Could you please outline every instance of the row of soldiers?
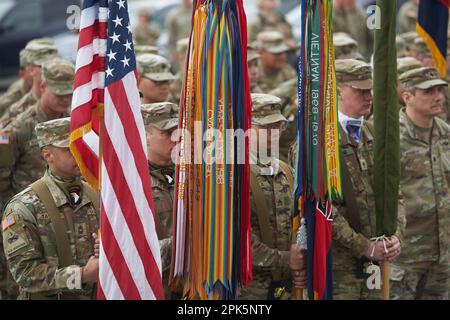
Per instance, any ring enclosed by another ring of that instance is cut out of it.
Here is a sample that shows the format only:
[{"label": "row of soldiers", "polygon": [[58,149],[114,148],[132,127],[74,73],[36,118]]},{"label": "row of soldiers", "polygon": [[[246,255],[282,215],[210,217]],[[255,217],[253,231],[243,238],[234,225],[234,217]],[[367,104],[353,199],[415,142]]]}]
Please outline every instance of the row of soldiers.
[{"label": "row of soldiers", "polygon": [[[336,51],[336,70],[339,81],[340,138],[347,183],[352,191],[344,203],[334,203],[333,211],[334,298],[339,299],[366,299],[380,296],[368,290],[364,280],[368,266],[383,259],[392,260],[397,258],[392,275],[393,298],[415,299],[448,298],[448,248],[449,168],[448,125],[434,116],[442,114],[446,82],[437,78],[436,69],[424,67],[420,56],[399,58],[398,68],[401,123],[402,171],[398,233],[387,241],[386,251],[382,243],[370,240],[374,236],[373,167],[373,137],[370,120],[371,108],[371,69],[358,49],[359,42],[342,33],[334,36]],[[13,92],[20,91],[13,102],[5,102],[2,113],[2,156],[0,172],[0,201],[4,212],[2,224],[4,249],[13,281],[3,282],[3,298],[15,297],[20,290],[20,298],[91,298],[98,271],[97,217],[97,205],[90,189],[83,182],[67,147],[70,100],[74,69],[72,65],[55,57],[58,50],[47,39],[30,42],[21,54],[21,81],[0,98],[0,103]],[[288,61],[288,54],[294,50],[283,33],[275,30],[262,30],[249,46],[248,63],[253,105],[252,126],[255,130],[278,129],[283,133],[267,135],[267,146],[279,140],[280,158],[263,163],[258,160],[252,167],[251,199],[254,282],[238,293],[241,299],[288,299],[292,286],[305,287],[304,257],[291,243],[293,238],[291,222],[293,174],[288,152],[296,134],[297,74]],[[176,75],[171,74],[171,64],[152,46],[136,46],[143,119],[146,126],[149,161],[156,215],[156,229],[160,240],[164,287],[167,298],[180,297],[169,293],[168,284],[173,226],[172,218],[174,179],[174,169],[170,154],[175,144],[170,138],[177,125],[179,96],[184,77],[182,67]],[[69,243],[66,251],[60,248],[61,232],[56,231],[52,217],[55,212],[65,219],[65,229]],[[420,41],[406,40],[405,50],[398,50],[401,55],[412,55],[418,52]],[[177,41],[179,64],[184,65],[188,39]],[[37,180],[42,181],[50,192],[50,200],[42,194],[42,186],[31,185]]]}]

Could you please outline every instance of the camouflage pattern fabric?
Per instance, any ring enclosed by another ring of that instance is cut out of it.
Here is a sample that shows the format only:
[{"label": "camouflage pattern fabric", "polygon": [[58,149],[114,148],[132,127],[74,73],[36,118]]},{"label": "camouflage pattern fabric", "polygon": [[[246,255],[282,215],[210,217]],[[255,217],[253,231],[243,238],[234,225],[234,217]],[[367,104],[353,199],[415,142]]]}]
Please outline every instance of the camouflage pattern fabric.
[{"label": "camouflage pattern fabric", "polygon": [[8,126],[18,115],[24,112],[38,101],[37,100],[36,96],[32,93],[34,92],[30,91],[23,96],[23,97],[13,104],[8,108],[0,119],[0,123],[2,123],[4,127]]},{"label": "camouflage pattern fabric", "polygon": [[[49,189],[59,213],[64,220],[69,241],[74,265],[62,268],[59,264],[55,234],[47,211],[38,197],[30,187],[15,196],[6,207],[2,222],[4,252],[8,262],[11,273],[20,288],[19,299],[30,299],[30,294],[37,293],[50,299],[58,299],[58,294],[68,292],[77,294],[78,299],[91,299],[94,287],[90,285],[81,285],[81,268],[94,253],[92,233],[97,232],[99,227],[97,213],[94,206],[83,192],[83,186],[80,179],[68,181],[58,177],[47,171],[42,179]],[[80,198],[77,205],[73,205],[69,195],[69,188],[73,192],[74,188],[78,188]]]},{"label": "camouflage pattern fabric", "polygon": [[398,23],[399,31],[400,33],[404,33],[417,30],[416,29],[416,24],[418,16],[418,9],[417,0],[411,0],[402,5],[402,6],[399,11],[398,16]]},{"label": "camouflage pattern fabric", "polygon": [[153,46],[157,44],[156,43],[160,35],[160,30],[156,27],[152,26],[148,26],[148,27],[144,29],[140,27],[136,27],[133,31],[133,35],[135,43],[138,45],[149,45]]},{"label": "camouflage pattern fabric", "polygon": [[23,81],[22,79],[19,79],[10,86],[3,95],[0,96],[0,117],[2,116],[9,107],[21,99],[26,93],[23,86],[24,86]]},{"label": "camouflage pattern fabric", "polygon": [[[263,300],[267,299],[269,287],[272,281],[272,271],[275,270],[280,273],[283,280],[291,281],[291,276],[289,266],[291,239],[292,240],[292,220],[291,208],[293,197],[291,192],[292,188],[285,172],[279,166],[279,170],[276,174],[270,175],[261,175],[262,170],[267,171],[270,165],[265,165],[259,163],[250,166],[255,175],[266,200],[265,204],[269,212],[270,229],[273,230],[273,237],[277,247],[271,248],[263,242],[261,233],[262,229],[259,224],[258,217],[253,190],[251,190],[251,213],[253,268],[253,281],[249,284],[247,288],[242,288],[237,295],[240,300]],[[289,300],[290,296],[288,289],[280,298]],[[289,166],[290,174],[294,172]]]},{"label": "camouflage pattern fabric", "polygon": [[[450,144],[450,127],[439,118],[435,118],[432,129],[425,129],[415,126],[408,117],[404,109],[400,113],[401,178],[400,187],[405,198],[406,208],[406,226],[402,253],[399,258],[397,267],[398,271],[393,278],[395,282],[393,286],[397,291],[393,294],[400,299],[448,299],[449,257],[450,231],[448,227],[450,219]],[[397,289],[406,287],[403,295]],[[439,272],[432,272],[432,270],[439,270]]]},{"label": "camouflage pattern fabric", "polygon": [[267,93],[272,90],[278,88],[282,83],[297,77],[297,73],[290,65],[286,63],[282,70],[274,74],[270,74],[266,73],[260,63],[260,76],[257,85],[262,91]]},{"label": "camouflage pattern fabric", "polygon": [[373,50],[373,32],[367,28],[367,21],[368,17],[366,13],[359,7],[355,7],[354,10],[343,11],[339,11],[335,10],[333,13],[333,32],[345,32],[358,42],[359,52],[364,56],[365,60],[369,60],[371,54]]},{"label": "camouflage pattern fabric", "polygon": [[248,30],[248,38],[249,42],[254,42],[257,38],[258,34],[264,31],[280,31],[283,35],[284,39],[289,39],[293,38],[292,29],[291,25],[286,21],[282,15],[278,15],[278,17],[274,22],[270,21],[260,14],[258,14],[254,19],[254,20],[249,23]]},{"label": "camouflage pattern fabric", "polygon": [[152,193],[155,209],[155,225],[161,249],[161,254],[163,281],[164,290],[166,299],[170,299],[169,281],[172,249],[173,229],[173,198],[175,182],[174,179],[174,166],[163,167],[159,167],[149,162],[149,169],[151,177],[152,187]]},{"label": "camouflage pattern fabric", "polygon": [[[369,129],[369,124],[365,122],[362,132],[361,143],[357,143],[340,128],[341,161],[347,166],[359,215],[360,230],[355,230],[356,223],[351,221],[344,203],[335,203],[333,207],[333,273],[334,300],[358,300],[371,295],[381,295],[375,291],[369,294],[365,280],[357,276],[360,271],[358,259],[363,256],[370,244],[370,238],[376,236],[375,202],[373,188],[373,140],[372,129]],[[398,213],[398,226],[396,236],[401,240],[405,222],[404,217],[403,199],[400,197]]]}]

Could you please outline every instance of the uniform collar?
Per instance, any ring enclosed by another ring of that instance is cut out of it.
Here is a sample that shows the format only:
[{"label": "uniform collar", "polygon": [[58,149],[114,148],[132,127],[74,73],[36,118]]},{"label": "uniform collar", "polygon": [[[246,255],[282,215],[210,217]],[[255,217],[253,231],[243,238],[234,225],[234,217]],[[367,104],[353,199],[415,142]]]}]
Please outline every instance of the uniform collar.
[{"label": "uniform collar", "polygon": [[281,173],[281,171],[279,163],[279,159],[272,157],[270,158],[269,162],[264,164],[260,162],[260,160],[256,155],[254,152],[250,152],[251,166],[252,171],[259,175],[274,176],[276,176]]},{"label": "uniform collar", "polygon": [[[71,204],[68,197],[70,196],[69,193],[68,186],[73,185],[78,185],[81,191],[83,187],[80,177],[71,181],[66,180],[53,174],[49,169],[47,169],[43,178],[44,183],[46,184],[51,194],[55,204],[58,208],[64,206],[62,205]],[[80,194],[81,202],[75,207],[81,207],[90,202],[87,197],[84,197],[83,193]]]},{"label": "uniform collar", "polygon": [[148,162],[149,170],[151,175],[161,181],[165,184],[174,185],[174,181],[175,173],[174,166],[173,164],[165,166],[159,166],[149,161]]},{"label": "uniform collar", "polygon": [[[411,139],[418,140],[422,141],[428,144],[430,143],[420,139],[416,129],[417,127],[410,119],[407,115],[406,112],[406,108],[402,108],[400,111],[400,121],[404,126],[408,135]],[[436,136],[445,136],[445,132],[442,127],[437,125],[437,123],[436,116],[433,120],[433,124],[431,130],[431,141],[433,141]]]}]

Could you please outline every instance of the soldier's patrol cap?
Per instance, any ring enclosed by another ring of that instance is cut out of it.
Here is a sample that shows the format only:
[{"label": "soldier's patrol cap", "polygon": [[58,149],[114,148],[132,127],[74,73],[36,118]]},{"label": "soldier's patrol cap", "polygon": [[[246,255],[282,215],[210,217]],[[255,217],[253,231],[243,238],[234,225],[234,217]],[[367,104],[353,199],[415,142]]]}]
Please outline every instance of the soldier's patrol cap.
[{"label": "soldier's patrol cap", "polygon": [[70,116],[65,118],[61,118],[48,121],[37,124],[35,128],[37,140],[40,148],[47,146],[53,146],[61,148],[68,148],[70,141],[69,137],[70,133]]},{"label": "soldier's patrol cap", "polygon": [[161,56],[153,54],[143,54],[136,57],[137,63],[138,71],[141,77],[147,78],[153,81],[171,81],[175,79],[174,75],[170,71],[170,65],[169,61],[165,58]]},{"label": "soldier's patrol cap", "polygon": [[184,38],[177,41],[176,44],[177,52],[186,52],[189,44],[189,38],[187,37],[188,38]]},{"label": "soldier's patrol cap", "polygon": [[344,32],[337,32],[333,34],[333,43],[335,47],[344,47],[348,48],[352,50],[356,50],[358,46],[357,42],[351,36]]},{"label": "soldier's patrol cap", "polygon": [[336,59],[354,59],[364,61],[364,57],[358,52],[358,45],[356,41],[351,36],[346,33],[342,32],[338,32],[333,34],[333,42],[335,51],[335,55]]},{"label": "soldier's patrol cap", "polygon": [[58,59],[53,59],[47,62],[42,66],[41,77],[42,79],[53,92],[54,94],[59,95],[67,95],[73,93],[73,87],[74,81],[75,69],[74,65],[70,62],[62,59],[56,58]]},{"label": "soldier's patrol cap", "polygon": [[335,61],[336,74],[338,83],[343,83],[353,88],[363,90],[367,90],[372,89],[372,69],[370,65],[365,62],[353,59],[339,59]]},{"label": "soldier's patrol cap", "polygon": [[405,72],[414,69],[420,68],[423,66],[422,65],[418,59],[411,57],[403,57],[397,59],[397,73],[399,76]]},{"label": "soldier's patrol cap", "polygon": [[57,58],[57,48],[53,45],[37,43],[29,43],[25,48],[28,54],[28,60],[29,64],[33,64],[33,65],[42,67],[44,63],[52,59]]},{"label": "soldier's patrol cap", "polygon": [[434,68],[424,67],[407,71],[401,75],[399,79],[402,85],[405,89],[409,89],[414,88],[425,90],[437,86],[448,86],[448,83],[440,78],[439,75],[438,70]]},{"label": "soldier's patrol cap", "polygon": [[420,37],[419,37],[414,40],[414,46],[413,46],[416,53],[417,54],[425,55],[427,56],[431,56],[431,54],[424,40]]},{"label": "soldier's patrol cap", "polygon": [[134,45],[135,54],[137,55],[146,54],[159,54],[159,50],[158,47],[149,45]]},{"label": "soldier's patrol cap", "polygon": [[257,36],[258,45],[258,49],[267,51],[274,54],[277,54],[289,51],[290,50],[285,43],[284,38],[282,33],[278,31],[263,31],[265,32],[260,32]]},{"label": "soldier's patrol cap", "polygon": [[397,57],[400,58],[407,56],[408,48],[405,41],[400,35],[396,36],[396,43],[397,53]]},{"label": "soldier's patrol cap", "polygon": [[287,123],[287,119],[282,115],[281,110],[281,99],[275,96],[267,94],[257,93],[251,94],[252,102],[252,123],[262,126],[279,122]]},{"label": "soldier's patrol cap", "polygon": [[144,125],[149,125],[155,127],[160,130],[165,131],[172,129],[178,126],[178,118],[179,110],[178,105],[170,102],[162,102],[158,103],[146,104],[141,105],[141,113],[144,121]]},{"label": "soldier's patrol cap", "polygon": [[25,48],[21,50],[19,54],[19,60],[20,68],[25,68],[29,63],[29,57],[28,52]]},{"label": "soldier's patrol cap", "polygon": [[419,37],[417,33],[415,31],[411,31],[409,32],[403,33],[399,35],[405,42],[407,46],[410,44],[414,43],[414,40]]},{"label": "soldier's patrol cap", "polygon": [[256,49],[257,49],[255,45],[248,45],[247,50],[247,63],[251,62],[252,61],[260,58],[260,56],[257,51]]},{"label": "soldier's patrol cap", "polygon": [[36,38],[31,40],[27,43],[27,45],[32,44],[41,44],[50,45],[54,45],[54,40],[52,38],[48,37],[44,37],[40,38]]}]

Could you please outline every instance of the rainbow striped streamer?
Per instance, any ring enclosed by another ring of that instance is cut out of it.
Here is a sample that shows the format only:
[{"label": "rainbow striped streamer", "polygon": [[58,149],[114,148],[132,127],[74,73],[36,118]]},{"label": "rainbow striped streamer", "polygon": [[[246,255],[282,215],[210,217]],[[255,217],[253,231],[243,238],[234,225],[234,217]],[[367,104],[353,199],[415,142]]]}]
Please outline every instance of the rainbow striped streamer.
[{"label": "rainbow striped streamer", "polygon": [[233,136],[227,140],[227,130],[248,130],[251,122],[251,104],[248,75],[246,66],[247,44],[246,18],[241,0],[194,1],[193,19],[186,66],[185,78],[180,105],[179,161],[176,167],[176,194],[174,206],[174,242],[172,258],[171,277],[173,285],[182,284],[183,295],[191,299],[235,299],[237,286],[245,286],[251,278],[251,243],[249,189],[249,163],[237,164],[239,152],[244,152],[244,160],[249,158],[249,140],[245,137],[244,148],[238,152],[238,143]]},{"label": "rainbow striped streamer", "polygon": [[340,173],[337,97],[337,84],[334,66],[334,49],[332,39],[332,0],[301,0],[301,50],[299,64],[299,91],[298,128],[295,173],[295,204],[293,222],[294,232],[298,232],[300,225],[301,218],[306,219],[306,234],[300,234],[299,239],[307,239],[307,261],[308,295],[310,299],[332,299],[332,287],[331,269],[332,265],[331,252],[331,202],[342,197]]}]

